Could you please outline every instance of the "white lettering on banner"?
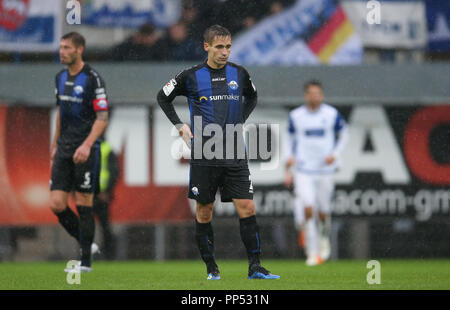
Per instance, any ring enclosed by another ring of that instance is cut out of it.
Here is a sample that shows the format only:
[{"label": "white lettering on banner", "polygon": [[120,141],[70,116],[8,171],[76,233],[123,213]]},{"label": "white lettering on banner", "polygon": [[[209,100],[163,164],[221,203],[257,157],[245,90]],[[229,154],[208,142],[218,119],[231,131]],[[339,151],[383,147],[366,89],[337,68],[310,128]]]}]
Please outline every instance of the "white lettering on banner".
[{"label": "white lettering on banner", "polygon": [[344,190],[337,190],[335,202],[333,210],[333,214],[338,215],[402,215],[406,214],[408,210],[415,213],[416,220],[421,221],[426,221],[430,219],[433,214],[450,214],[450,191],[446,190],[420,190],[414,194],[409,195],[400,189],[393,190],[389,189],[378,191],[370,189],[368,190],[357,190],[348,191]]},{"label": "white lettering on banner", "polygon": [[[409,185],[412,181],[398,143],[382,106],[354,107],[349,117],[349,142],[342,154],[342,166],[335,176],[336,184],[352,184],[357,174],[361,172],[381,174],[383,181],[386,185]],[[150,166],[149,107],[122,108],[118,107],[111,117],[106,136],[117,153],[124,152],[124,181],[129,186],[145,186],[150,184]],[[189,155],[189,150],[184,147],[184,143],[174,130],[172,125],[160,109],[155,109],[152,124],[154,181],[155,185],[186,186],[189,180],[189,165],[180,161],[181,155],[177,157],[172,155],[177,151]],[[278,162],[278,152],[272,154],[271,160],[266,162],[250,161],[249,166],[252,177],[253,185],[271,185],[283,183],[284,173],[284,162]],[[273,144],[272,148],[283,149],[283,142],[287,128],[287,111],[280,109],[260,109],[253,112],[248,121],[249,124],[279,124],[279,134],[272,134],[272,142],[279,139],[279,145]],[[50,135],[54,134],[57,109],[51,109]],[[182,108],[176,110],[182,120],[190,120],[188,108]],[[363,151],[367,135],[372,140],[373,151]],[[256,145],[247,144],[249,154]],[[262,164],[272,166],[273,169],[263,169]],[[366,199],[371,202],[370,194],[366,194]]]},{"label": "white lettering on banner", "polygon": [[[386,184],[409,184],[410,178],[404,159],[384,110],[380,105],[375,107],[354,107],[349,119],[349,136],[351,141],[343,151],[343,164],[335,177],[337,183],[346,184],[352,184],[358,172],[380,172]],[[188,185],[189,165],[180,162],[182,152],[186,155],[190,152],[183,147],[183,142],[178,136],[176,131],[172,132],[173,126],[167,119],[163,112],[157,109],[154,114],[153,130],[154,140],[154,181],[156,185]],[[276,152],[271,161],[262,163],[267,166],[262,169],[260,162],[250,162],[249,166],[254,184],[260,185],[277,184],[282,183],[284,174],[283,162],[278,162],[278,152]],[[279,136],[280,142],[276,147],[282,150],[287,124],[287,112],[279,109],[260,109],[253,112],[248,121],[249,124],[279,124],[279,134],[273,136]],[[363,148],[367,134],[371,138],[374,150],[370,152],[364,152]],[[189,120],[189,109],[176,109],[182,120]],[[171,154],[181,152],[179,156],[170,156]],[[254,146],[248,144],[249,149]],[[269,165],[272,170],[267,169]]]},{"label": "white lettering on banner", "polygon": [[337,215],[344,215],[348,214],[359,215],[390,214],[388,215],[403,214],[406,212],[407,201],[405,193],[400,190],[384,190],[379,192],[371,189],[369,190],[355,190],[348,192],[344,190],[337,190],[335,203],[333,213]]},{"label": "white lettering on banner", "polygon": [[[352,190],[337,189],[336,196],[333,206],[333,215],[340,216],[395,216],[410,215],[414,216],[417,221],[429,221],[433,215],[439,214],[440,216],[450,214],[450,190],[419,190],[418,192],[410,194],[401,189],[395,189],[375,190],[371,189],[363,190],[358,189]],[[293,214],[293,198],[291,193],[286,189],[256,190],[254,195],[255,207],[256,213],[262,216],[289,216]],[[214,205],[214,214],[217,216],[236,216],[236,211],[233,203],[224,203],[220,201],[220,195],[217,193]],[[196,211],[196,203],[194,199],[189,199],[190,209],[193,215]]]},{"label": "white lettering on banner", "polygon": [[150,155],[149,118],[148,114],[149,110],[148,107],[128,107],[124,108],[116,108],[111,117],[106,134],[106,138],[110,143],[116,153],[120,153],[124,148],[124,176],[125,183],[129,186],[147,186],[150,182],[150,169],[149,165]]},{"label": "white lettering on banner", "polygon": [[[337,183],[352,183],[355,177],[358,172],[380,172],[386,184],[409,184],[410,177],[401,152],[385,113],[384,109],[380,106],[373,107],[355,107],[352,111],[349,121],[349,142],[343,152],[343,165],[336,175],[335,179]],[[366,153],[363,149],[367,134],[370,136],[374,150]]]}]

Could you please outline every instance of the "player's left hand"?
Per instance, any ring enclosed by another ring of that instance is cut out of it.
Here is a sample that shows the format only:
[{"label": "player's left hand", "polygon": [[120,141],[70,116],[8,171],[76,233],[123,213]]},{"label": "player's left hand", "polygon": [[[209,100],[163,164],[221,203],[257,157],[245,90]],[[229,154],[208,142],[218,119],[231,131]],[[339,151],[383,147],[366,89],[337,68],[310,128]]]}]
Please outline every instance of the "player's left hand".
[{"label": "player's left hand", "polygon": [[334,163],[336,159],[335,156],[331,155],[330,155],[326,157],[325,161],[327,165],[333,164]]},{"label": "player's left hand", "polygon": [[193,137],[193,135],[191,131],[189,126],[187,124],[183,124],[181,128],[179,130],[179,134],[182,138],[184,142],[185,142],[189,149],[191,148],[191,140]]},{"label": "player's left hand", "polygon": [[73,156],[73,160],[75,164],[78,164],[85,163],[89,157],[90,153],[90,147],[85,144],[83,144],[79,147],[78,147]]}]

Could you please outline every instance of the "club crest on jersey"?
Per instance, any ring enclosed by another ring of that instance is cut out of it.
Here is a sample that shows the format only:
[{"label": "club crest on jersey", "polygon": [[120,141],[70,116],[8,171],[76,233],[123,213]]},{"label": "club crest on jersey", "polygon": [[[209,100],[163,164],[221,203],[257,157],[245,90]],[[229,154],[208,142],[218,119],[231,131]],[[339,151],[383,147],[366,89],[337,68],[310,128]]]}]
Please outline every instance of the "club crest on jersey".
[{"label": "club crest on jersey", "polygon": [[106,98],[103,98],[99,99],[94,99],[93,104],[94,108],[94,112],[95,111],[107,110],[108,106],[107,100]]},{"label": "club crest on jersey", "polygon": [[235,90],[238,88],[238,83],[235,81],[233,80],[229,82],[228,85],[230,88],[230,89]]},{"label": "club crest on jersey", "polygon": [[106,100],[103,99],[101,100],[97,103],[99,108],[103,108],[102,109],[106,108],[107,104]]},{"label": "club crest on jersey", "polygon": [[84,90],[82,86],[78,85],[79,86],[74,87],[74,91],[76,95],[78,95],[82,94]]},{"label": "club crest on jersey", "polygon": [[192,187],[191,192],[192,190],[192,192],[196,197],[199,193],[198,188],[196,187]]}]

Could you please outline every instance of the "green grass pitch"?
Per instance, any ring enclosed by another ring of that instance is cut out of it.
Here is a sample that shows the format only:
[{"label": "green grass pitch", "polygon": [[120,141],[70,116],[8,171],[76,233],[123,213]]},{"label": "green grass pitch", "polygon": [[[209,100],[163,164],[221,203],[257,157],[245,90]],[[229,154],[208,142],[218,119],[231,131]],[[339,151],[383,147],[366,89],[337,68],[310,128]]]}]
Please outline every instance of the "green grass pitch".
[{"label": "green grass pitch", "polygon": [[264,260],[263,265],[273,273],[282,276],[277,280],[247,280],[247,261],[238,261],[228,260],[218,261],[222,279],[218,281],[207,281],[205,267],[201,261],[168,261],[164,262],[142,261],[108,262],[98,261],[93,264],[93,273],[81,273],[81,284],[67,284],[67,274],[63,272],[66,262],[0,263],[0,290],[42,289],[47,290],[111,289],[124,290],[332,290],[336,289],[351,290],[374,290],[393,289],[410,290],[450,289],[450,259],[444,260],[379,260],[381,268],[381,284],[375,284],[369,285],[366,280],[367,275],[370,270],[366,267],[367,261],[359,260],[343,260],[333,261],[314,267],[306,267],[303,260]]}]

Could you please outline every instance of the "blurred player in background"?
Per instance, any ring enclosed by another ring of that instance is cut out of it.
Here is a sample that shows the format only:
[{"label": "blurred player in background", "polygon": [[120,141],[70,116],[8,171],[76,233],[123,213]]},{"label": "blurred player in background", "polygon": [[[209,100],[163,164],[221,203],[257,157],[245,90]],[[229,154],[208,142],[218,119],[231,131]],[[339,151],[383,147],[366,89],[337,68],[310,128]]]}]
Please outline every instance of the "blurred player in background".
[{"label": "blurred player in background", "polygon": [[[93,199],[98,181],[100,165],[100,138],[108,124],[108,106],[104,83],[100,75],[87,64],[83,62],[82,55],[85,48],[85,38],[78,33],[72,31],[61,38],[59,53],[61,63],[68,66],[57,74],[55,79],[56,87],[55,91],[58,110],[56,121],[56,129],[51,148],[51,171],[50,191],[51,209],[67,232],[79,242],[81,249],[81,261],[74,271],[91,272],[91,253],[99,249],[93,242],[95,230],[95,223],[93,211]],[[68,207],[68,194],[74,191],[74,199],[79,217]]]},{"label": "blurred player in background", "polygon": [[117,157],[112,148],[111,144],[102,137],[100,147],[101,160],[100,181],[98,190],[100,191],[94,196],[94,212],[98,219],[102,228],[103,237],[102,252],[107,260],[113,259],[115,250],[115,241],[113,233],[112,234],[110,223],[109,208],[114,198],[114,189],[118,179],[119,173],[118,162]]},{"label": "blurred player in background", "polygon": [[[296,227],[299,231],[299,242],[306,240],[306,265],[311,266],[319,264],[330,257],[331,206],[334,187],[333,175],[339,164],[339,157],[348,139],[346,123],[337,109],[323,102],[324,96],[320,81],[312,80],[304,84],[304,97],[306,104],[292,110],[289,114],[288,132],[285,147],[286,168],[284,184],[291,187],[294,182],[295,201],[294,218]],[[306,238],[301,237],[305,228]],[[290,171],[295,165],[295,172]]]},{"label": "blurred player in background", "polygon": [[[242,127],[257,103],[257,93],[248,73],[244,68],[228,61],[231,50],[231,33],[225,28],[217,24],[208,28],[204,34],[204,49],[209,54],[205,62],[185,70],[169,81],[158,94],[157,101],[171,122],[175,125],[183,139],[191,149],[189,193],[188,197],[196,200],[196,218],[195,235],[200,254],[206,265],[208,280],[220,280],[220,273],[214,257],[214,242],[213,229],[211,225],[215,196],[219,188],[222,202],[233,202],[240,219],[240,233],[247,252],[249,262],[248,279],[275,279],[280,277],[273,275],[260,265],[260,242],[259,229],[256,221],[254,200],[247,155],[243,147],[240,153],[237,145],[244,146]],[[222,129],[223,136],[220,140],[227,155],[229,150],[227,142],[234,145],[232,156],[215,156],[209,159],[203,151],[206,144],[213,138],[202,130],[208,125],[213,125]],[[180,120],[171,101],[179,95],[187,97],[191,113],[191,127]],[[237,136],[227,137],[226,130],[230,126],[238,129]],[[241,136],[243,141],[236,142]],[[196,159],[198,152],[201,156]],[[193,127],[194,135],[190,131]]]}]

